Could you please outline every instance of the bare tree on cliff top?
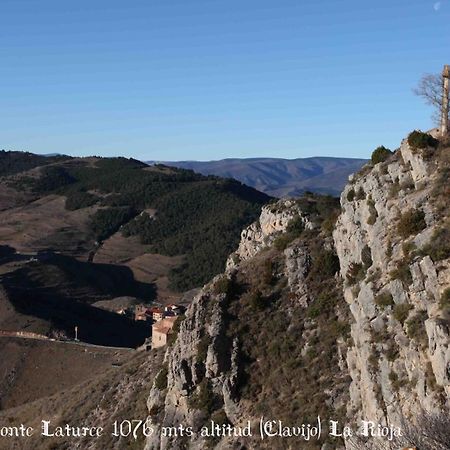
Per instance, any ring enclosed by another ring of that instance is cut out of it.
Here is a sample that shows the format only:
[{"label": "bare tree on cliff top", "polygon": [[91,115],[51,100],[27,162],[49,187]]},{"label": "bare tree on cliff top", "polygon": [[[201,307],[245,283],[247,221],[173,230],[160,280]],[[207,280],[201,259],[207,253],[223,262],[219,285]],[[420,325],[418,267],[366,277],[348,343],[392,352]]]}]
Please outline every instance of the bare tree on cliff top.
[{"label": "bare tree on cliff top", "polygon": [[435,110],[432,116],[433,121],[441,127],[441,134],[445,136],[448,132],[449,108],[450,99],[449,96],[449,88],[450,66],[445,65],[442,74],[428,74],[423,76],[419,82],[418,86],[413,90],[415,94],[425,99],[426,103],[432,106]]}]

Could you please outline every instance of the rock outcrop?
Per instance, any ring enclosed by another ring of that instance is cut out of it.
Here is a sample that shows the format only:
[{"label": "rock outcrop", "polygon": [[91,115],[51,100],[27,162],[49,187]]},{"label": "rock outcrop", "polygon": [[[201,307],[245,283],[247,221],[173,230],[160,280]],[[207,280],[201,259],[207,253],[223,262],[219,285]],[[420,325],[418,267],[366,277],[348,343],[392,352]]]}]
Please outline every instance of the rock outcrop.
[{"label": "rock outcrop", "polygon": [[293,200],[285,199],[265,206],[262,208],[259,220],[255,222],[241,232],[241,238],[237,251],[231,254],[227,261],[227,270],[231,269],[240,263],[256,255],[261,250],[270,246],[279,234],[285,231],[290,221],[295,217],[300,217],[306,229],[310,229],[314,228],[314,224],[309,220],[308,215],[304,213],[298,204]]}]

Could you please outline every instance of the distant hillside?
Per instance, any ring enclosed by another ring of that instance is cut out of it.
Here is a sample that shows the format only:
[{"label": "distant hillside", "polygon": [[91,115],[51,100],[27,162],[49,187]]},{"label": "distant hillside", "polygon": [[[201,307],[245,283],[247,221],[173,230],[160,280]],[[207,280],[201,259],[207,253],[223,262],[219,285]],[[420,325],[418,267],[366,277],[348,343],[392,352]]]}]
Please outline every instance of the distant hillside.
[{"label": "distant hillside", "polygon": [[24,171],[32,169],[39,166],[47,165],[52,163],[69,159],[70,157],[58,154],[38,155],[28,152],[10,151],[0,150],[0,176],[6,176],[15,174]]},{"label": "distant hillside", "polygon": [[[171,256],[184,255],[184,263],[171,271],[170,278],[173,289],[181,291],[200,286],[223,269],[227,256],[234,248],[239,240],[241,230],[258,216],[261,206],[269,201],[270,197],[237,181],[197,174],[192,171],[159,165],[151,167],[139,161],[123,158],[85,158],[45,157],[19,152],[0,152],[0,167],[9,167],[14,176],[3,180],[3,187],[20,192],[29,192],[34,203],[33,208],[26,208],[28,221],[40,227],[43,219],[50,224],[58,217],[61,223],[52,228],[52,243],[48,239],[49,231],[36,235],[36,240],[46,244],[36,248],[24,248],[29,251],[48,249],[58,252],[66,250],[69,243],[75,243],[83,236],[82,242],[77,247],[85,252],[91,245],[90,260],[94,260],[98,246],[118,232],[126,237],[137,236],[145,246],[146,252]],[[65,210],[49,209],[49,216],[32,217],[37,210],[56,196],[65,198]],[[19,233],[14,221],[4,228],[8,236],[17,236],[17,240],[22,240],[34,232],[30,229],[25,233]],[[0,240],[14,248],[18,248],[14,238],[7,242],[0,228]],[[11,207],[4,210],[5,220],[9,222],[15,211]],[[31,166],[35,168],[18,174],[19,168]],[[19,210],[20,220],[24,222],[23,207]],[[14,195],[5,190],[5,198]]]},{"label": "distant hillside", "polygon": [[310,191],[324,194],[339,195],[343,188],[350,174],[358,171],[368,161],[363,159],[320,157],[287,159],[273,158],[229,159],[203,162],[195,161],[164,162],[166,165],[193,170],[204,175],[213,175],[234,178],[267,194],[276,197],[298,196],[306,191]]}]

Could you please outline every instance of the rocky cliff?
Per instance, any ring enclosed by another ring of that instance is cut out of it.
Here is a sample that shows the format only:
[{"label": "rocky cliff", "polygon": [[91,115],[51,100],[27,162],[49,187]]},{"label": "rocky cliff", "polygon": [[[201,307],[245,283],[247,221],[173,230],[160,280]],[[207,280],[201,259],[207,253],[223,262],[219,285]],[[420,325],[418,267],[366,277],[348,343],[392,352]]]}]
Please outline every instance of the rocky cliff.
[{"label": "rocky cliff", "polygon": [[448,289],[450,285],[450,254],[448,200],[449,188],[449,149],[413,148],[406,138],[395,155],[358,176],[352,177],[341,197],[342,212],[339,217],[333,234],[344,285],[344,295],[353,316],[351,334],[354,344],[347,354],[347,364],[351,377],[351,409],[362,416],[385,421],[395,421],[402,415],[417,415],[423,409],[437,412],[445,405],[449,406],[450,384],[450,358],[448,308]]},{"label": "rocky cliff", "polygon": [[[260,416],[278,419],[289,425],[313,421],[316,416],[350,422],[359,418],[375,420],[382,424],[393,423],[422,411],[449,411],[450,383],[449,317],[450,277],[449,197],[450,149],[436,143],[417,148],[405,140],[398,151],[376,164],[369,165],[351,179],[342,194],[339,205],[330,197],[306,196],[296,200],[282,201],[264,207],[259,220],[243,231],[239,248],[228,260],[226,272],[208,283],[194,299],[179,327],[176,338],[167,350],[163,368],[156,379],[148,401],[150,416],[157,432],[147,439],[146,449],[217,448],[287,448],[297,442],[278,439],[262,442],[240,436],[213,438],[200,435],[201,427],[213,420],[216,424],[243,426],[249,421],[255,427]],[[343,442],[302,442],[301,448],[338,448]],[[166,430],[181,425],[191,427],[192,436]]]}]

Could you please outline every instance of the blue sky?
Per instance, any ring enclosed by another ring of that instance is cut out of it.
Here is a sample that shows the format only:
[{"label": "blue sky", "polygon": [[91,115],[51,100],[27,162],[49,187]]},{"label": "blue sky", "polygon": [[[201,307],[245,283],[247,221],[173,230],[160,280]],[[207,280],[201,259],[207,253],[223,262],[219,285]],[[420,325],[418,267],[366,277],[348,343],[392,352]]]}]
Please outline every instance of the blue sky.
[{"label": "blue sky", "polygon": [[412,128],[432,128],[430,109],[411,93],[422,73],[440,71],[444,63],[450,63],[450,0],[359,0],[238,0],[120,0],[36,1],[0,0],[0,148],[45,153],[59,152],[74,155],[122,155],[145,159],[165,160],[268,156],[292,158],[312,156],[366,157],[379,144],[395,147]]}]

